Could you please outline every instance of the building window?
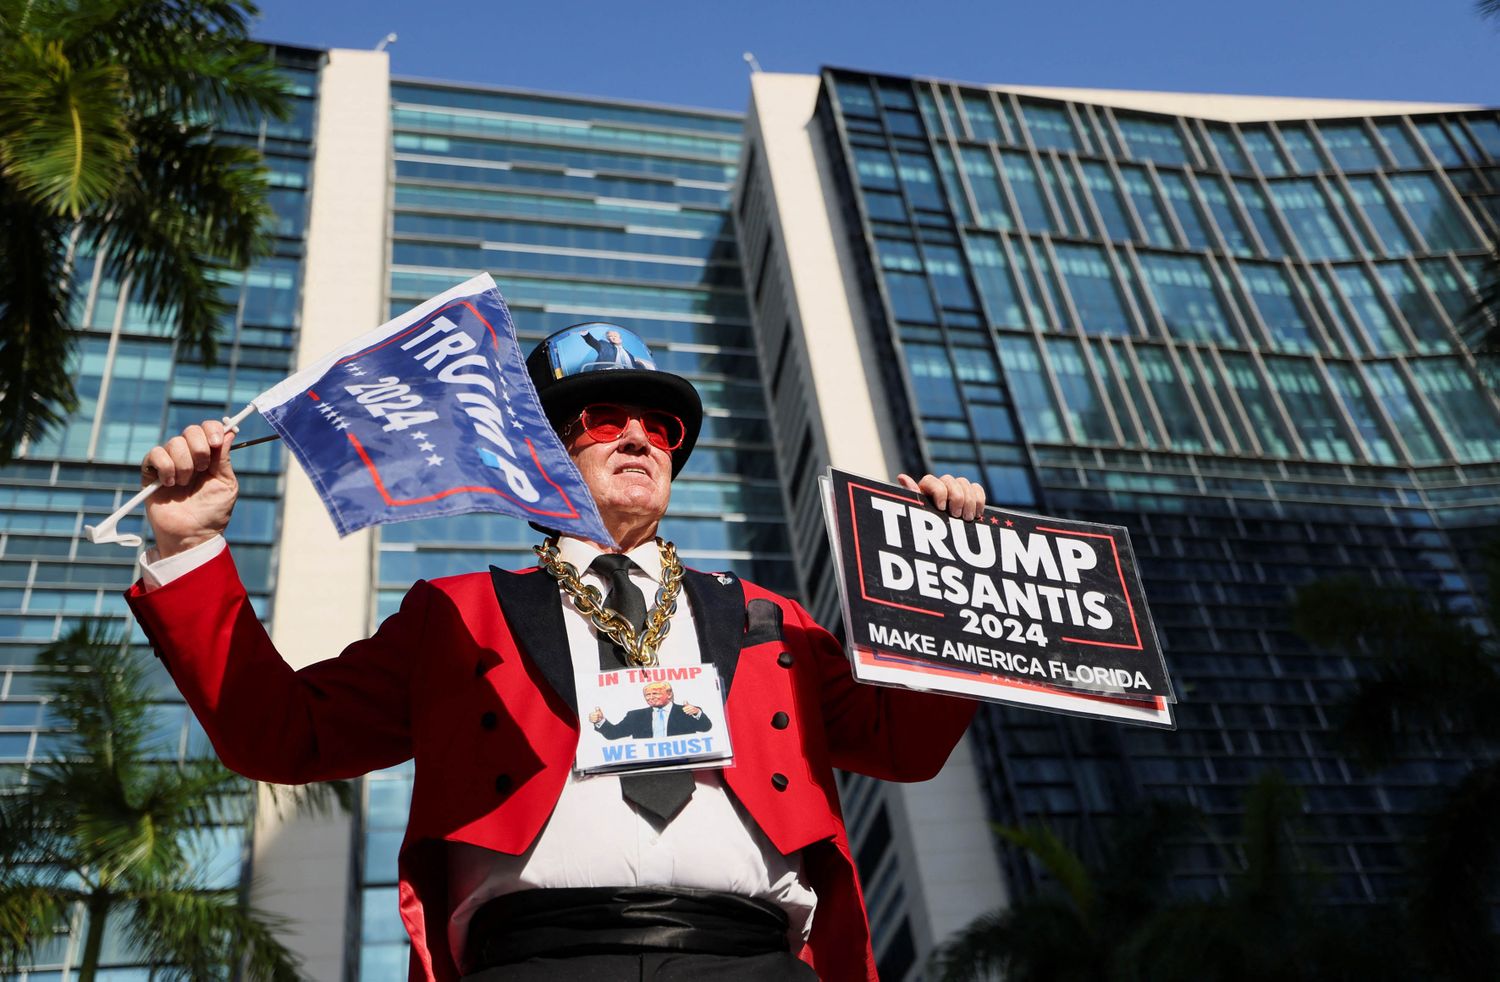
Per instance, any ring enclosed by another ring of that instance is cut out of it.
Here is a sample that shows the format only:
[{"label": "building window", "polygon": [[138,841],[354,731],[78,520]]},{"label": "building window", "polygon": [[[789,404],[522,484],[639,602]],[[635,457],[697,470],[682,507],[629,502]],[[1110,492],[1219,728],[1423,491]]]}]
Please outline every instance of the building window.
[{"label": "building window", "polygon": [[1048,374],[1043,367],[1034,342],[1031,338],[1006,335],[1000,338],[1001,355],[1011,393],[1022,419],[1023,428],[1029,440],[1039,442],[1064,442],[1066,438],[1060,415],[1048,383]]},{"label": "building window", "polygon": [[1139,257],[1148,286],[1170,334],[1182,340],[1212,340],[1232,343],[1236,340],[1220,298],[1203,259],[1199,257],[1141,253]]},{"label": "building window", "polygon": [[1461,208],[1430,174],[1399,174],[1391,177],[1390,181],[1396,201],[1403,207],[1413,224],[1421,232],[1431,251],[1457,251],[1476,250],[1482,247],[1469,223],[1464,218]]},{"label": "building window", "polygon": [[1271,454],[1281,456],[1292,456],[1292,443],[1274,399],[1262,379],[1251,358],[1244,354],[1223,353],[1223,360],[1230,380],[1250,420],[1255,433],[1262,447]]},{"label": "building window", "polygon": [[1324,123],[1319,126],[1324,143],[1333,157],[1338,167],[1346,171],[1374,170],[1382,166],[1379,152],[1362,124],[1356,121],[1348,123]]},{"label": "building window", "polygon": [[1407,168],[1419,168],[1428,166],[1403,123],[1396,119],[1376,123],[1376,131],[1382,145],[1395,161],[1398,167]]},{"label": "building window", "polygon": [[1304,124],[1282,124],[1280,130],[1282,141],[1288,152],[1297,171],[1304,174],[1316,173],[1325,169],[1325,165],[1316,148],[1315,142]]},{"label": "building window", "polygon": [[1128,335],[1133,333],[1133,322],[1127,311],[1113,267],[1102,247],[1093,245],[1075,245],[1060,243],[1055,246],[1058,268],[1062,273],[1080,322],[1079,326],[1085,333],[1100,335]]},{"label": "building window", "polygon": [[989,150],[963,146],[960,150],[960,164],[969,181],[978,209],[977,222],[982,226],[1004,230],[1013,229],[1015,225],[998,179],[997,171]]},{"label": "building window", "polygon": [[1374,176],[1350,177],[1348,182],[1355,201],[1379,236],[1384,253],[1388,255],[1406,255],[1413,251],[1412,241],[1400,219],[1397,212],[1385,190]]},{"label": "building window", "polygon": [[1068,418],[1077,436],[1085,442],[1113,444],[1117,439],[1110,421],[1108,409],[1083,356],[1078,342],[1070,339],[1047,338],[1045,342]]},{"label": "building window", "polygon": [[1466,462],[1490,461],[1500,455],[1500,423],[1491,400],[1484,394],[1474,379],[1456,358],[1414,359],[1410,366],[1418,388],[1425,396],[1440,424],[1447,433],[1459,459]]},{"label": "building window", "polygon": [[1118,242],[1134,241],[1137,237],[1114,177],[1108,166],[1098,162],[1089,161],[1082,164],[1085,182],[1109,237]]},{"label": "building window", "polygon": [[1143,167],[1122,164],[1120,171],[1125,188],[1145,229],[1146,241],[1158,247],[1173,248],[1177,243],[1149,176]]},{"label": "building window", "polygon": [[1326,366],[1334,384],[1334,389],[1347,413],[1352,420],[1366,448],[1371,462],[1383,464],[1397,464],[1397,455],[1371,395],[1366,388],[1356,367],[1342,362],[1327,362]]},{"label": "building window", "polygon": [[1117,113],[1118,126],[1132,157],[1159,163],[1183,165],[1191,162],[1189,152],[1183,141],[1182,135],[1175,120],[1159,119]]},{"label": "building window", "polygon": [[1003,168],[1023,223],[1030,231],[1057,231],[1048,206],[1045,193],[1038,178],[1030,157],[1023,153],[1014,151],[1001,151],[1001,158]]},{"label": "building window", "polygon": [[957,418],[962,416],[962,407],[947,350],[941,346],[909,343],[904,346],[909,377],[921,415],[943,418]]},{"label": "building window", "polygon": [[1065,105],[1040,103],[1022,99],[1019,106],[1034,144],[1040,147],[1068,150],[1089,150],[1086,141],[1081,142],[1073,126],[1072,118]]},{"label": "building window", "polygon": [[1241,261],[1238,265],[1240,276],[1263,322],[1271,333],[1273,342],[1279,349],[1293,351],[1313,351],[1319,346],[1303,306],[1285,269],[1279,265]]},{"label": "building window", "polygon": [[1266,359],[1266,368],[1273,386],[1280,397],[1309,455],[1316,459],[1345,462],[1353,462],[1357,457],[1340,420],[1337,404],[1327,390],[1314,362],[1307,359],[1272,357]]},{"label": "building window", "polygon": [[1186,178],[1181,172],[1163,170],[1158,172],[1158,178],[1165,191],[1167,199],[1191,249],[1205,251],[1212,246],[1194,195],[1190,189]]},{"label": "building window", "polygon": [[1046,324],[1045,314],[1038,310],[1030,310],[1022,302],[1002,245],[993,237],[976,235],[969,239],[968,256],[992,324],[1003,327],[1035,327]]},{"label": "building window", "polygon": [[1353,252],[1335,214],[1332,206],[1319,183],[1314,180],[1291,180],[1271,183],[1270,188],[1271,194],[1305,256],[1310,259],[1345,259],[1353,257]]},{"label": "building window", "polygon": [[1194,451],[1203,449],[1204,441],[1196,413],[1168,352],[1162,347],[1143,345],[1134,348],[1140,362],[1142,376],[1158,409],[1160,418],[1166,430],[1170,449]]},{"label": "building window", "polygon": [[1377,362],[1366,366],[1374,394],[1397,430],[1412,462],[1419,464],[1435,463],[1448,457],[1422,414],[1406,380],[1394,362]]},{"label": "building window", "polygon": [[1244,142],[1261,173],[1267,176],[1284,176],[1287,172],[1285,162],[1269,130],[1263,126],[1242,128],[1241,132]]}]

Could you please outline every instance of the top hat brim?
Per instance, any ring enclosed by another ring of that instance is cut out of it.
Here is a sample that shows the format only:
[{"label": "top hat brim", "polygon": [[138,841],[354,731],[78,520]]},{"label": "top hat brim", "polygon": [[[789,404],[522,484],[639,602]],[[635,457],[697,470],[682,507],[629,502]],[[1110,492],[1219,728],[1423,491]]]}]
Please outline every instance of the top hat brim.
[{"label": "top hat brim", "polygon": [[701,398],[690,382],[677,375],[660,371],[637,369],[612,369],[603,371],[586,372],[551,381],[539,395],[542,406],[552,426],[559,431],[578,416],[587,405],[605,402],[659,409],[672,413],[682,420],[684,427],[683,443],[672,453],[672,477],[676,477],[690,456],[700,432],[703,414]]}]

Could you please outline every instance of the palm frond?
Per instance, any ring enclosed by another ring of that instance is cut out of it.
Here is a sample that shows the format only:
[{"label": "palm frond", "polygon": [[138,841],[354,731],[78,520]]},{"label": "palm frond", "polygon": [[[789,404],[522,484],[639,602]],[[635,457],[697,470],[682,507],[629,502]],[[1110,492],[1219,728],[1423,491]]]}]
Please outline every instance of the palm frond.
[{"label": "palm frond", "polygon": [[1083,919],[1087,920],[1093,910],[1095,898],[1095,886],[1092,876],[1081,858],[1045,825],[1034,825],[1023,828],[996,825],[995,830],[1002,838],[1023,849],[1036,859],[1061,888]]},{"label": "palm frond", "polygon": [[981,915],[933,951],[927,966],[927,976],[938,982],[985,982],[1003,977],[1012,960],[1014,940],[1009,912],[1003,910]]},{"label": "palm frond", "polygon": [[[145,736],[150,701],[145,683],[145,668],[140,655],[130,650],[120,629],[102,621],[84,621],[37,654],[37,664],[50,678],[50,711],[74,729],[74,745],[67,756],[81,756],[111,768],[115,760],[142,756],[141,744]],[[126,749],[123,755],[117,753],[117,747]]]},{"label": "palm frond", "polygon": [[265,783],[261,784],[272,807],[279,816],[301,815],[311,818],[330,818],[351,812],[354,806],[354,788],[351,781],[331,781],[293,786]]},{"label": "palm frond", "polygon": [[272,213],[265,199],[267,175],[254,149],[211,143],[205,127],[178,127],[154,121],[144,126],[137,169],[116,197],[108,215],[85,216],[81,226],[109,276],[131,279],[133,297],[161,311],[171,311],[177,321],[178,335],[186,350],[211,363],[215,356],[218,330],[233,311],[222,293],[220,272],[226,268],[241,268],[268,251]]},{"label": "palm frond", "polygon": [[220,893],[154,888],[129,897],[133,914],[128,932],[133,947],[152,961],[178,965],[194,980],[227,979],[236,967],[240,977],[251,982],[300,982],[303,978],[297,957],[277,940],[277,932],[285,928],[283,920],[238,902],[232,895]]},{"label": "palm frond", "polygon": [[196,0],[191,4],[173,0],[138,0],[129,4],[113,0],[78,5],[64,33],[74,40],[81,57],[116,59],[137,81],[135,89],[151,95],[149,106],[187,119],[218,116],[228,108],[283,118],[287,110],[286,82],[276,71],[269,49],[248,39],[250,26],[259,11],[253,4],[234,0]]},{"label": "palm frond", "polygon": [[1181,841],[1202,828],[1202,815],[1196,808],[1183,803],[1153,800],[1114,820],[1110,825],[1096,879],[1098,903],[1111,912],[1110,917],[1113,925],[1135,927],[1152,916],[1170,894],[1170,883],[1176,863],[1175,852]]},{"label": "palm frond", "polygon": [[25,38],[0,48],[0,175],[31,200],[57,213],[74,217],[106,200],[123,177],[131,151],[126,110],[126,74],[120,66],[111,63],[73,64],[59,42],[41,42],[33,38]]},{"label": "palm frond", "polygon": [[1500,826],[1494,817],[1500,813],[1500,763],[1490,763],[1471,770],[1447,795],[1425,824],[1418,857],[1419,878],[1412,904],[1413,921],[1430,965],[1443,979],[1500,978],[1500,942],[1491,925],[1491,898],[1500,857]]},{"label": "palm frond", "polygon": [[54,885],[25,882],[12,882],[8,875],[0,884],[0,971],[14,971],[23,965],[40,945],[67,926],[67,918],[72,905],[80,898],[77,894]]},{"label": "palm frond", "polygon": [[[273,215],[266,201],[269,177],[260,154],[251,147],[213,142],[209,125],[186,126],[167,117],[152,117],[139,122],[135,185],[120,189],[121,196],[142,197],[142,204],[168,207],[184,217],[206,259],[240,267],[265,254],[269,241],[267,231]],[[130,217],[122,212],[118,220],[124,223]]]},{"label": "palm frond", "polygon": [[1500,695],[1500,667],[1483,639],[1463,621],[1431,607],[1430,599],[1411,589],[1376,587],[1356,579],[1346,578],[1313,583],[1300,590],[1292,615],[1296,632],[1313,643],[1346,653],[1356,660],[1374,659],[1363,680],[1340,709],[1339,732],[1345,744],[1370,766],[1383,765],[1414,740],[1440,735],[1466,734],[1485,740],[1500,739],[1500,717],[1491,710]]},{"label": "palm frond", "polygon": [[1271,771],[1262,775],[1250,789],[1245,800],[1243,835],[1246,864],[1234,891],[1236,901],[1273,918],[1295,917],[1301,905],[1297,903],[1298,877],[1303,870],[1294,848],[1293,826],[1302,816],[1302,793],[1277,772]]},{"label": "palm frond", "polygon": [[1474,354],[1485,382],[1493,388],[1500,385],[1500,242],[1492,242],[1489,253],[1480,264],[1477,274],[1477,298],[1459,317],[1456,325],[1463,341]]},{"label": "palm frond", "polygon": [[0,180],[0,466],[9,462],[24,441],[37,439],[76,408],[77,398],[69,364],[70,341],[67,314],[70,299],[66,273],[67,223],[31,201],[26,201]]},{"label": "palm frond", "polygon": [[118,280],[134,274],[134,300],[177,323],[186,349],[212,361],[219,319],[230,311],[218,296],[222,269],[242,269],[266,250],[265,175],[252,148],[210,146],[211,126],[230,113],[287,118],[291,108],[287,84],[266,48],[247,38],[257,8],[239,0],[0,0],[0,465],[7,463],[27,440],[42,437],[78,407],[74,383],[69,373],[67,246],[75,217],[88,234],[88,244],[109,243],[103,265]]}]

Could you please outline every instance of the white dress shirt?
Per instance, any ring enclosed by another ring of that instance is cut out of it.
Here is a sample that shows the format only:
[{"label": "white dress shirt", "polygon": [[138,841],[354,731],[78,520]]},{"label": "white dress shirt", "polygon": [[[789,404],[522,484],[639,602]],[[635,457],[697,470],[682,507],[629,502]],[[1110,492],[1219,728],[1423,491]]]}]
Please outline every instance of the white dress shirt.
[{"label": "white dress shirt", "polygon": [[[457,842],[448,845],[449,941],[456,958],[462,959],[470,920],[478,908],[494,897],[527,889],[604,886],[673,886],[714,890],[762,899],[780,905],[789,915],[789,941],[795,953],[810,934],[816,896],[802,876],[801,855],[785,856],[777,851],[722,785],[716,768],[693,771],[697,786],[691,799],[660,832],[622,799],[618,775],[585,776],[571,772],[548,821],[527,853],[512,856]],[[148,589],[161,586],[209,561],[226,547],[223,537],[217,537],[175,556],[158,560],[154,549],[142,558],[143,577]],[[691,666],[701,664],[696,627],[690,604],[682,596],[657,656],[663,666]],[[598,638],[590,623],[564,594],[564,619],[574,671],[593,673],[599,669]],[[637,566],[630,574],[651,608],[661,578],[658,547],[652,541],[627,553]],[[559,543],[560,557],[580,570],[583,581],[608,593],[609,583],[587,569],[601,551],[591,542],[565,537]],[[727,723],[713,719],[716,728]]]}]

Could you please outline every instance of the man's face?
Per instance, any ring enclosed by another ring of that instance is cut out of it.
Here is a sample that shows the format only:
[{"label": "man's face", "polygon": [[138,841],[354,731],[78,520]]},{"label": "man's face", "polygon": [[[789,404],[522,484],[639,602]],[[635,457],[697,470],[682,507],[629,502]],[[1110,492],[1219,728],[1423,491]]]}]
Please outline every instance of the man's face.
[{"label": "man's face", "polygon": [[620,345],[622,342],[622,337],[620,333],[614,330],[606,332],[606,338],[611,344]]},{"label": "man's face", "polygon": [[670,704],[673,697],[673,691],[670,685],[663,683],[653,683],[646,686],[643,691],[646,703],[652,708],[656,708]]},{"label": "man's face", "polygon": [[[621,523],[655,523],[665,514],[670,498],[672,464],[671,453],[651,445],[639,420],[632,417],[618,439],[605,443],[597,441],[581,426],[576,427],[568,443],[567,449],[590,490],[606,525],[613,529]],[[640,407],[626,407],[633,412]]]}]

